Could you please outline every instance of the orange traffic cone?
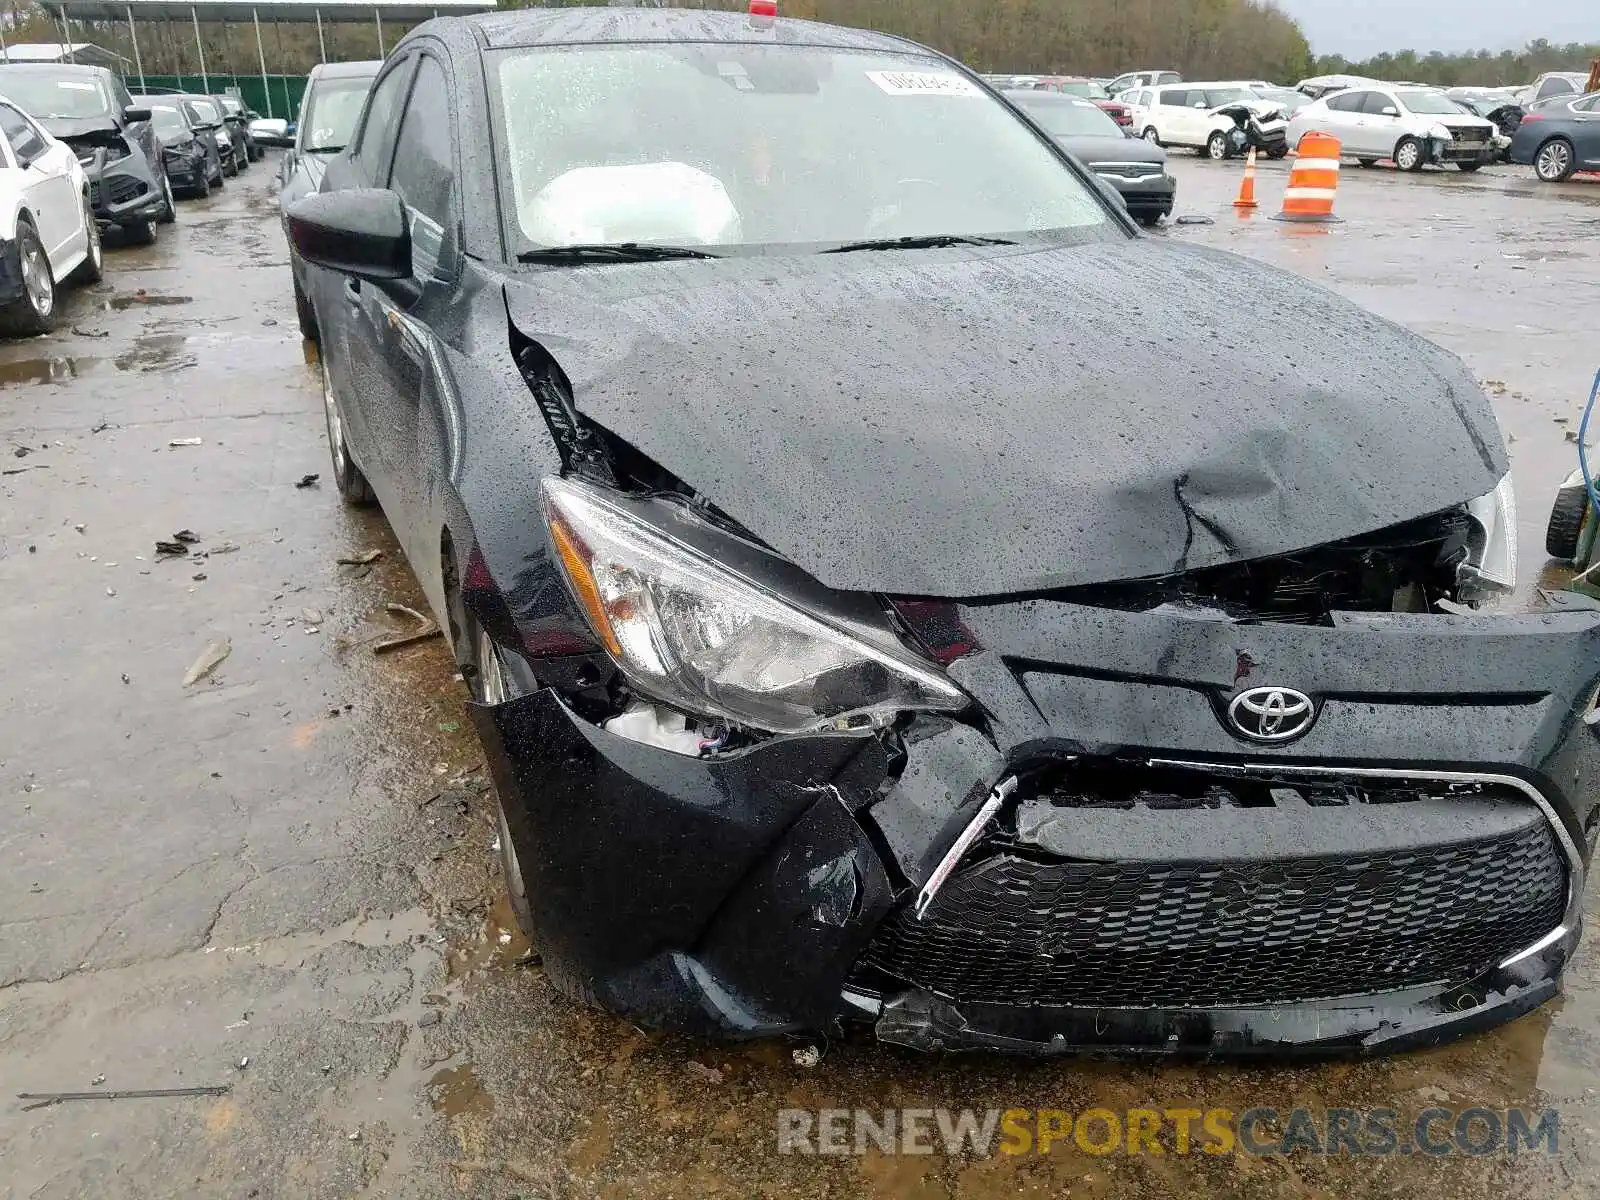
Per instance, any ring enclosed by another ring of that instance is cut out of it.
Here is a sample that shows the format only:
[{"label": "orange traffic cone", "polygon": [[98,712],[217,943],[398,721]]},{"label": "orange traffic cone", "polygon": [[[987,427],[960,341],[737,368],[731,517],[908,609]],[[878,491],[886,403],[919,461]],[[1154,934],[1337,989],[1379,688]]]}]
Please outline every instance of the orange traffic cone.
[{"label": "orange traffic cone", "polygon": [[1323,223],[1339,220],[1332,214],[1339,176],[1341,144],[1336,137],[1311,131],[1302,137],[1296,149],[1296,156],[1285,193],[1282,211],[1273,219],[1292,222]]},{"label": "orange traffic cone", "polygon": [[1248,151],[1243,176],[1238,194],[1233,204],[1237,210],[1255,210],[1258,206],[1255,196],[1256,157],[1255,147],[1251,146]]}]

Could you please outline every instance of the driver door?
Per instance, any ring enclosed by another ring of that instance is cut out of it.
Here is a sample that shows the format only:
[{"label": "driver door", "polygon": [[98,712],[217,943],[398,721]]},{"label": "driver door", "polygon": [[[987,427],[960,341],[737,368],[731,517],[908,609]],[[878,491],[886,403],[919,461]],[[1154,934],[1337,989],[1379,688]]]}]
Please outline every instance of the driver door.
[{"label": "driver door", "polygon": [[72,152],[66,145],[50,139],[19,110],[6,103],[0,103],[0,131],[7,143],[20,178],[23,202],[31,216],[53,270],[60,276],[59,265],[68,257],[83,250],[86,244],[83,208],[70,168]]}]

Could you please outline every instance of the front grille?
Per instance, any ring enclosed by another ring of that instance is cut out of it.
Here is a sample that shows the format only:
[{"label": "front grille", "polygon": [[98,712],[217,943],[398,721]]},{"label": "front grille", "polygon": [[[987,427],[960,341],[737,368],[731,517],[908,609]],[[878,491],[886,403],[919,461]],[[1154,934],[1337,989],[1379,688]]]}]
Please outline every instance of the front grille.
[{"label": "front grille", "polygon": [[1536,941],[1562,921],[1567,901],[1567,864],[1543,815],[1514,830],[1477,841],[1394,852],[1218,862],[1073,861],[1004,849],[965,867],[945,884],[923,921],[902,909],[886,919],[862,959],[863,966],[958,1002],[1099,1007],[1185,1007],[1283,1003],[1466,982]]},{"label": "front grille", "polygon": [[1133,179],[1140,179],[1148,177],[1160,177],[1164,172],[1160,164],[1144,162],[1098,162],[1091,164],[1092,169],[1098,174],[1110,177],[1114,176]]},{"label": "front grille", "polygon": [[1487,143],[1489,139],[1489,132],[1479,127],[1466,127],[1446,126],[1451,132],[1456,143],[1481,146]]},{"label": "front grille", "polygon": [[110,179],[108,187],[103,191],[101,181],[92,181],[90,187],[90,196],[91,206],[97,206],[102,203],[102,195],[109,195],[109,204],[116,205],[123,204],[134,199],[148,190],[147,185],[141,181],[128,176],[115,176]]}]

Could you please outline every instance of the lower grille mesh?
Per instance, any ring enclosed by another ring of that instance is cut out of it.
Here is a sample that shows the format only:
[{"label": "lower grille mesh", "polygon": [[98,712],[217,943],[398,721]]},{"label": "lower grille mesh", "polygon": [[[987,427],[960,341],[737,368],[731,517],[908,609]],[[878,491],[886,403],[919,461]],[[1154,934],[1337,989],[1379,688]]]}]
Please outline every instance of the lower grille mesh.
[{"label": "lower grille mesh", "polygon": [[1503,835],[1465,844],[1386,854],[1219,863],[1117,863],[1035,860],[1004,852],[968,867],[947,882],[922,922],[903,909],[884,921],[862,963],[953,1000],[1094,1007],[1213,1006],[1310,1000],[1466,981],[1544,936],[1562,920],[1567,900],[1566,860],[1543,819]]}]

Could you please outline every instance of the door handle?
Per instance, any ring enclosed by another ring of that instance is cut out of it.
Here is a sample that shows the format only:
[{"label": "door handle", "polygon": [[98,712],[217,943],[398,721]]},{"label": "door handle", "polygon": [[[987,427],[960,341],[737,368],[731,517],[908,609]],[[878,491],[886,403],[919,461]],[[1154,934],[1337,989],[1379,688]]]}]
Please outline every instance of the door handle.
[{"label": "door handle", "polygon": [[352,277],[347,277],[344,282],[344,292],[346,299],[353,303],[359,303],[361,288],[360,280]]}]

